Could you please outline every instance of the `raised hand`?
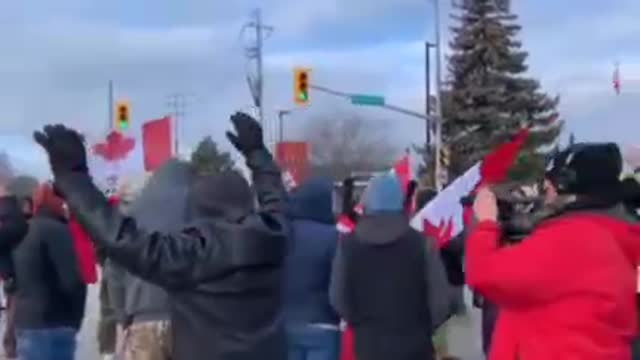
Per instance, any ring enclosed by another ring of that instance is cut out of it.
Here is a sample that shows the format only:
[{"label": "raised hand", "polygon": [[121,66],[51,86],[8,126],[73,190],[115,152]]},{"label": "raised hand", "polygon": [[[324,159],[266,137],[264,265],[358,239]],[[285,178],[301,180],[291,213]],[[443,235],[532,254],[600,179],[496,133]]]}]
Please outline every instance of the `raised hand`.
[{"label": "raised hand", "polygon": [[57,177],[65,173],[74,172],[88,172],[86,151],[83,138],[79,133],[74,130],[58,124],[59,125],[48,125],[44,127],[42,131],[38,131],[34,132],[34,140],[47,152],[51,169],[55,177]]},{"label": "raised hand", "polygon": [[489,220],[492,221],[497,221],[498,216],[498,212],[497,201],[495,195],[489,187],[485,186],[485,187],[480,188],[476,195],[473,207],[476,219],[480,222]]},{"label": "raised hand", "polygon": [[236,149],[246,156],[256,150],[260,150],[265,148],[262,128],[258,122],[253,118],[245,113],[238,112],[233,115],[230,118],[235,130],[235,134],[229,131],[226,133],[227,137]]}]

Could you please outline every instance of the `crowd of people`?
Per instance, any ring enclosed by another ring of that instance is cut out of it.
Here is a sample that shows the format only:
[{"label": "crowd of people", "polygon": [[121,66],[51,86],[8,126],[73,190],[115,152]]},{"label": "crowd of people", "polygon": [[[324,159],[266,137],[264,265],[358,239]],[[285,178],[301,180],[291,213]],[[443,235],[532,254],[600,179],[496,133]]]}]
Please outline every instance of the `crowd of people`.
[{"label": "crowd of people", "polygon": [[[312,178],[289,192],[283,185],[281,171],[264,145],[261,126],[249,116],[238,112],[230,117],[236,132],[227,132],[228,141],[243,155],[251,172],[251,182],[232,170],[201,175],[191,164],[172,159],[151,175],[130,180],[108,199],[90,177],[83,140],[77,132],[62,125],[48,126],[34,134],[35,141],[46,150],[54,179],[36,187],[32,194],[14,194],[5,186],[0,186],[0,273],[9,296],[4,341],[6,356],[23,360],[74,360],[76,337],[84,319],[88,285],[100,281],[100,322],[97,332],[100,353],[106,358],[132,360],[413,360],[446,359],[434,348],[433,336],[459,309],[457,290],[466,283],[481,300],[485,356],[490,360],[631,360],[638,333],[637,271],[640,261],[639,184],[634,180],[619,180],[623,162],[616,144],[575,144],[555,156],[544,176],[542,212],[525,214],[530,221],[521,238],[512,242],[509,221],[518,216],[504,213],[503,200],[488,186],[479,186],[472,195],[474,219],[457,239],[441,249],[437,242],[409,225],[414,199],[419,209],[437,194],[404,185],[393,172],[374,176],[358,200],[346,194],[341,215],[334,213],[334,185],[330,179]],[[347,233],[338,232],[336,215],[348,218],[354,227]]]}]

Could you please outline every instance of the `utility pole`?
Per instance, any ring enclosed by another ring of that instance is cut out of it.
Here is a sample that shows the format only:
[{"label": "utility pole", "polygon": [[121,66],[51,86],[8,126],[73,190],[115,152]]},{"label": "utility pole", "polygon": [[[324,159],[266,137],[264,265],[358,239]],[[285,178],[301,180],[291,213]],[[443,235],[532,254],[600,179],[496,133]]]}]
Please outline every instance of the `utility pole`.
[{"label": "utility pole", "polygon": [[179,139],[180,135],[179,130],[180,130],[179,125],[184,119],[186,115],[187,99],[185,94],[181,93],[175,93],[168,96],[167,106],[169,107],[171,116],[172,116],[174,129],[174,152],[177,158],[179,155]]},{"label": "utility pole", "polygon": [[107,134],[110,132],[113,127],[114,119],[114,90],[113,81],[109,79],[108,86],[108,113],[107,130]]},{"label": "utility pole", "polygon": [[242,27],[241,32],[241,37],[247,29],[253,29],[255,32],[255,38],[252,44],[245,47],[246,57],[249,61],[255,60],[255,77],[250,73],[247,74],[247,79],[250,91],[253,98],[254,105],[258,111],[258,120],[264,128],[264,118],[263,95],[264,84],[263,67],[263,48],[264,40],[270,35],[273,30],[272,26],[263,25],[262,14],[260,9],[256,9],[253,14],[253,19]]}]

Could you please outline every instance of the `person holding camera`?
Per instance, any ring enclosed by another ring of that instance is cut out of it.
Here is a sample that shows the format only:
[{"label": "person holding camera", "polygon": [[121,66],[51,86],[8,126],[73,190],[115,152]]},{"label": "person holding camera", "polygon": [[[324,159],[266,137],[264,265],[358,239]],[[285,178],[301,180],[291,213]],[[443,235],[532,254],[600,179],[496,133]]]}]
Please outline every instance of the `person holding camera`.
[{"label": "person holding camera", "polygon": [[489,360],[580,359],[585,360],[631,359],[631,345],[637,331],[635,295],[636,289],[636,268],[640,261],[640,227],[628,204],[629,192],[639,193],[640,185],[628,187],[618,179],[622,170],[622,159],[617,144],[575,144],[554,157],[545,175],[545,195],[547,206],[555,210],[539,222],[530,234],[517,244],[501,246],[503,231],[497,198],[488,186],[478,190],[473,206],[477,224],[472,230],[467,242],[466,273],[469,286],[490,301],[496,304],[500,310],[489,354]]}]

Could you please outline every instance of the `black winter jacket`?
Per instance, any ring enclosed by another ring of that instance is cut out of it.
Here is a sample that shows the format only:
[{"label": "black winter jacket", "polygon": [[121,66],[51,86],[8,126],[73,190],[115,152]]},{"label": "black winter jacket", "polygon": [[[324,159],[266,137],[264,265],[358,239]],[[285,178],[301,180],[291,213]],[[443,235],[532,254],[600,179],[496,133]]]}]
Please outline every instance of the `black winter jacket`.
[{"label": "black winter jacket", "polygon": [[15,268],[16,292],[15,326],[19,329],[38,329],[58,327],[68,327],[79,329],[84,315],[87,287],[82,277],[79,267],[79,263],[72,236],[66,221],[43,209],[30,221],[28,233],[13,252],[13,260]]},{"label": "black winter jacket", "polygon": [[[435,321],[442,322],[441,315],[431,311],[430,302],[434,295],[443,298],[446,311],[448,289],[445,273],[436,248],[426,246],[427,241],[421,234],[409,227],[408,221],[402,213],[362,216],[355,231],[339,242],[332,277],[331,292],[332,302],[338,311],[354,329],[356,358],[363,360],[427,360],[433,358],[432,333]],[[438,316],[438,320],[432,319],[433,315]]]},{"label": "black winter jacket", "polygon": [[11,253],[26,234],[28,229],[28,225],[15,196],[5,196],[0,198],[0,276],[6,281],[11,282],[14,276],[14,269],[11,257]]},{"label": "black winter jacket", "polygon": [[[70,209],[89,233],[91,238],[103,248],[107,257],[133,274],[167,289],[171,300],[171,318],[173,326],[174,348],[173,359],[179,360],[286,360],[286,347],[281,317],[281,282],[287,229],[284,214],[285,193],[280,172],[269,153],[263,149],[248,155],[247,164],[252,171],[253,185],[260,207],[259,212],[216,214],[213,204],[209,214],[195,213],[193,222],[181,232],[171,233],[150,232],[138,225],[133,219],[125,217],[112,207],[86,174],[68,174],[56,180],[56,184],[66,199]],[[224,193],[233,189],[222,188],[209,190]]]}]

